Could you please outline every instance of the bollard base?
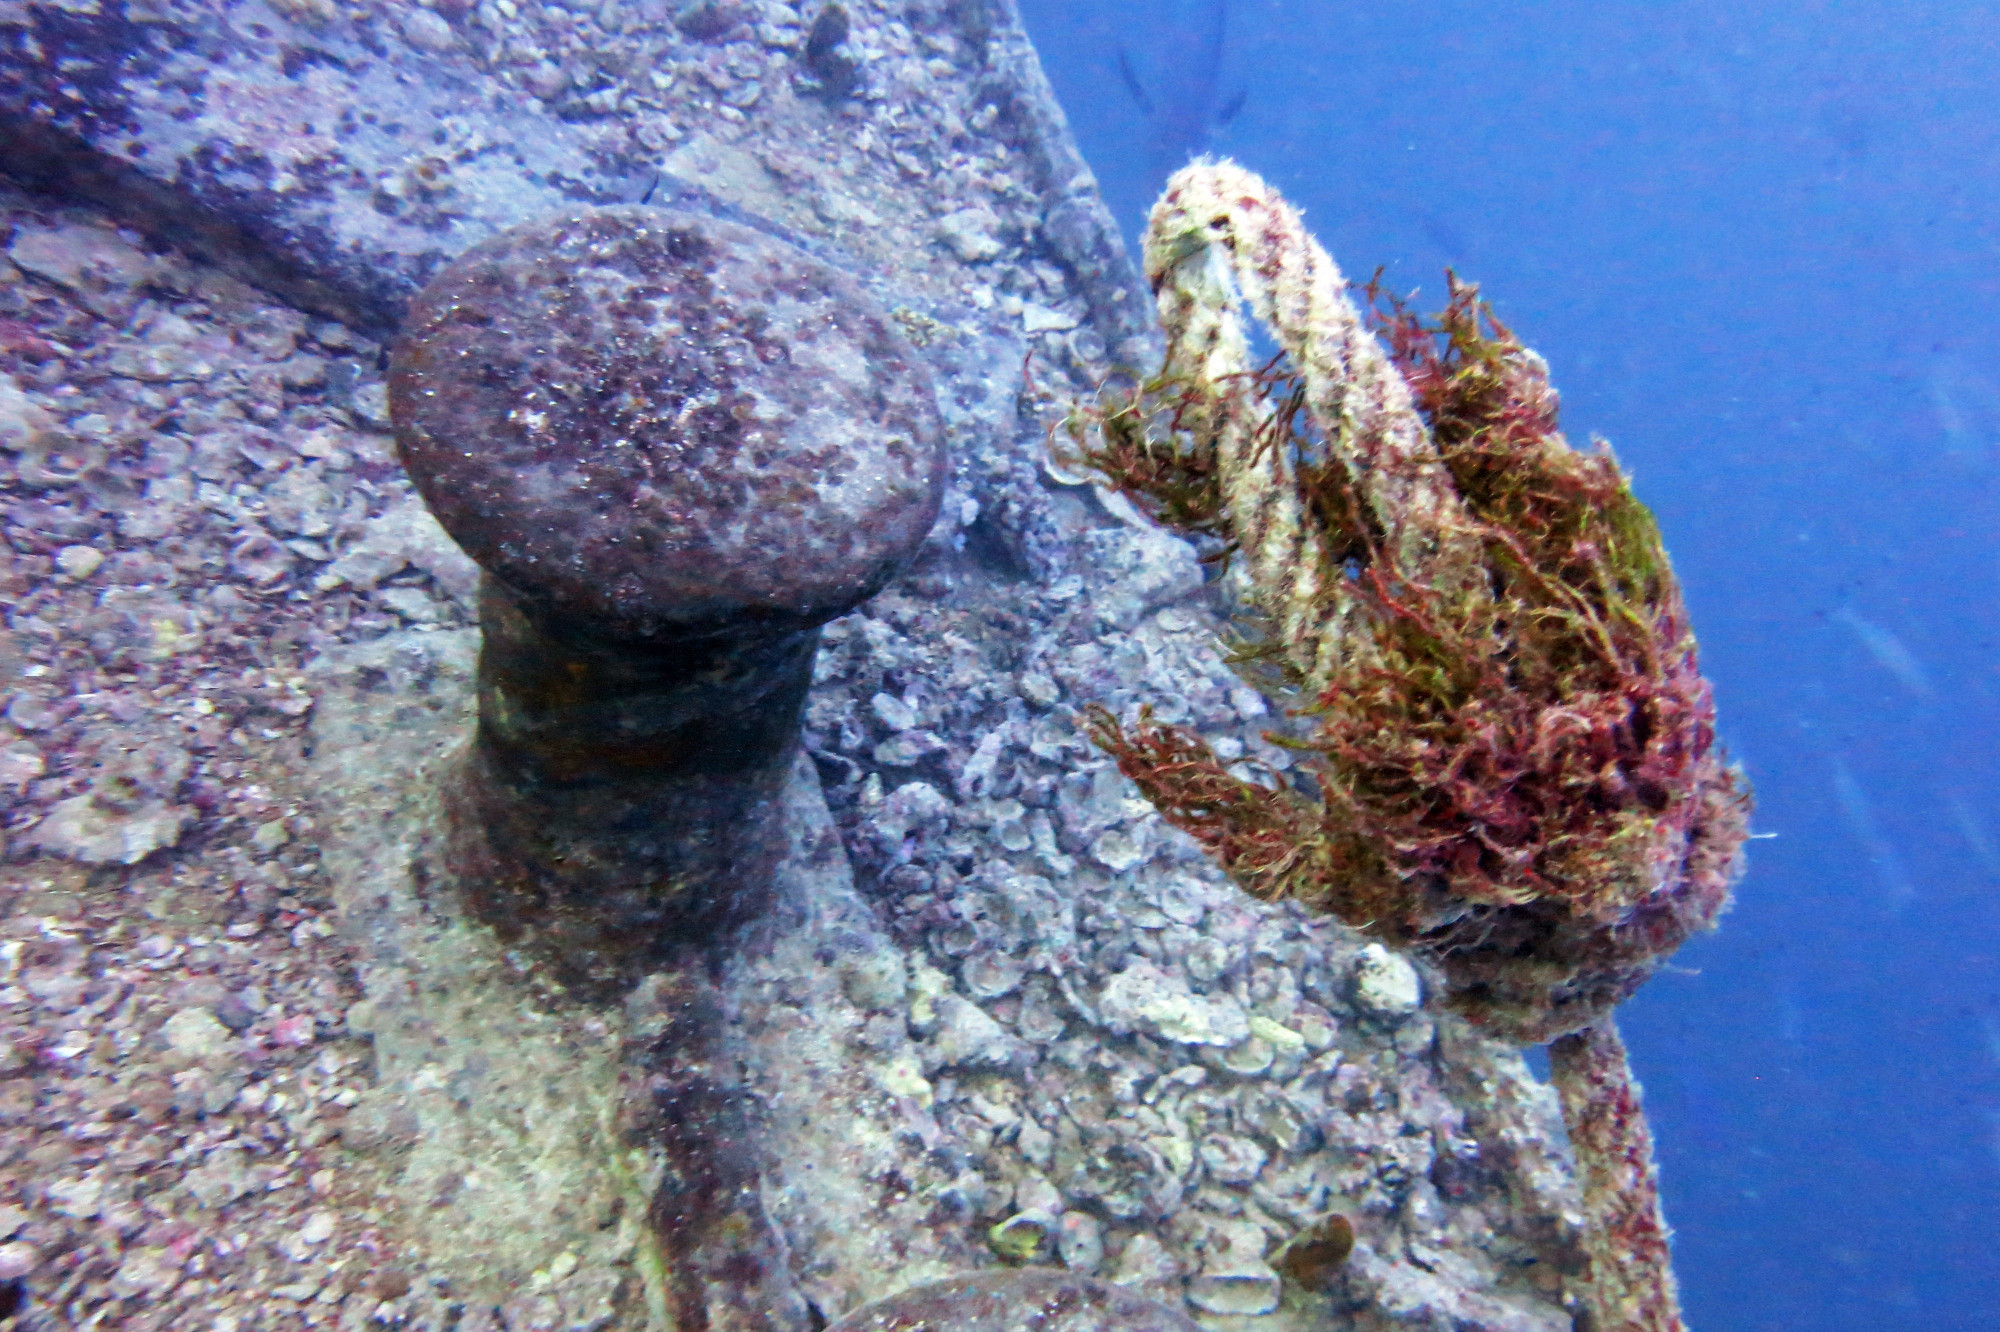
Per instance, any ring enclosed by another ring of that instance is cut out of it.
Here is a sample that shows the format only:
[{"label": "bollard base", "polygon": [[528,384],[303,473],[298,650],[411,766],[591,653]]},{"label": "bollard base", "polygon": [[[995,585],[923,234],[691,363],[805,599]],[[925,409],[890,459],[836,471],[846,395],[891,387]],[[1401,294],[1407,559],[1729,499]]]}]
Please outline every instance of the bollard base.
[{"label": "bollard base", "polygon": [[848,998],[841,976],[893,951],[857,894],[810,762],[799,760],[782,794],[784,841],[766,912],[706,943],[669,948],[618,997],[568,985],[531,950],[511,946],[483,922],[438,855],[447,825],[439,794],[473,735],[476,633],[408,633],[338,650],[314,664],[314,757],[327,833],[325,860],[365,997],[349,1021],[374,1044],[376,1082],[343,1125],[346,1168],[372,1178],[383,1203],[385,1243],[414,1247],[452,1279],[454,1299],[562,1328],[688,1327],[696,1307],[710,1328],[801,1328],[912,1284],[989,1265],[975,1227],[937,1207],[962,1181],[947,1167],[914,1064],[856,1042],[871,1014]]}]

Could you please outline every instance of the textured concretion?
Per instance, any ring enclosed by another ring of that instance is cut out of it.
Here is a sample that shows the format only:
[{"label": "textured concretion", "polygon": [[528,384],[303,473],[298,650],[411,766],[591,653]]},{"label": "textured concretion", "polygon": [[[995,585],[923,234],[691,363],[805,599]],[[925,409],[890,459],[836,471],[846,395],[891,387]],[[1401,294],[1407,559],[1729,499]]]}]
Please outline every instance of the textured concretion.
[{"label": "textured concretion", "polygon": [[850,1313],[830,1325],[826,1332],[1196,1332],[1197,1325],[1180,1313],[1106,1282],[1054,1270],[1026,1269],[981,1274],[918,1286]]},{"label": "textured concretion", "polygon": [[883,312],[845,275],[757,230],[700,215],[628,205],[582,211],[520,226],[472,249],[441,272],[415,300],[393,355],[389,393],[403,462],[435,515],[472,557],[539,614],[614,640],[659,641],[722,632],[799,629],[835,617],[879,590],[920,545],[939,509],[946,466],[930,375]]}]

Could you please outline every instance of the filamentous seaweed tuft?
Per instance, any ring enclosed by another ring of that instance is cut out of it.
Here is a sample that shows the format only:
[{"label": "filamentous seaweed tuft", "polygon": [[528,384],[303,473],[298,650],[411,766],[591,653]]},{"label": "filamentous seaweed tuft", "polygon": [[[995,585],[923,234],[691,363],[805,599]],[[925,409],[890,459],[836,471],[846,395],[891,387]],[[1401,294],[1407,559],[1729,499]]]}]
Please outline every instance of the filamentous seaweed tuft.
[{"label": "filamentous seaweed tuft", "polygon": [[[1357,305],[1338,269],[1275,190],[1232,163],[1198,163],[1175,175],[1151,216],[1144,253],[1168,347],[1159,373],[1079,407],[1066,422],[1071,452],[1170,529],[1208,542],[1235,593],[1233,664],[1299,720],[1298,733],[1268,737],[1299,752],[1300,781],[1224,763],[1197,734],[1155,720],[1090,710],[1092,735],[1169,821],[1197,838],[1250,894],[1298,901],[1431,962],[1444,984],[1443,1001],[1486,1030],[1517,1043],[1551,1042],[1594,1234],[1590,1303],[1600,1329],[1679,1326],[1643,1117],[1610,1016],[1664,958],[1725,908],[1747,830],[1748,787],[1715,747],[1713,699],[1658,527],[1607,447],[1574,451],[1557,429],[1558,401],[1544,364],[1454,275],[1443,313],[1426,319],[1370,282]],[[1278,344],[1268,361],[1253,361],[1240,310],[1246,304]]]}]

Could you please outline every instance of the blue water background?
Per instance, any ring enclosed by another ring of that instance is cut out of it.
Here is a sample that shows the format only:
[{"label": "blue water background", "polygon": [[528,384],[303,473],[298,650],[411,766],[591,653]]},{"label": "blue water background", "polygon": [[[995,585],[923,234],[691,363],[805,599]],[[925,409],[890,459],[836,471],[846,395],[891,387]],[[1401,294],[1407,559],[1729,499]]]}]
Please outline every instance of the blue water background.
[{"label": "blue water background", "polygon": [[[1691,1326],[1702,1332],[1992,1332],[2000,1318],[2000,799],[1996,799],[1996,476],[2000,467],[2000,246],[2000,8],[1992,5],[1489,4],[1349,5],[1313,0],[1235,0],[1219,54],[1210,47],[1218,0],[1024,0],[1043,62],[1129,238],[1169,167],[1202,148],[1233,155],[1283,188],[1352,277],[1384,264],[1389,282],[1437,308],[1446,264],[1479,281],[1505,318],[1551,361],[1571,438],[1609,437],[1664,524],[1716,685],[1726,742],[1756,782],[1762,840],[1722,931],[1691,946],[1623,1012],[1658,1139]],[[1128,90],[1119,52],[1153,112]]]}]

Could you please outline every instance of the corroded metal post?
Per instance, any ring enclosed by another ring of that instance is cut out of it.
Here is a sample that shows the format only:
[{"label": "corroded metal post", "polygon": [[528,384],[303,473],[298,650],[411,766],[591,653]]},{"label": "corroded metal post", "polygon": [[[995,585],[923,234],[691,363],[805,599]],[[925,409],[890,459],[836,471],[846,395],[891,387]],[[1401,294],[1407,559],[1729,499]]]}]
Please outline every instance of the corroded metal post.
[{"label": "corroded metal post", "polygon": [[613,984],[751,912],[781,843],[772,817],[792,758],[820,625],[877,592],[915,552],[938,512],[944,476],[942,433],[928,374],[882,312],[846,277],[763,233],[701,215],[616,206],[557,217],[511,230],[456,259],[419,294],[393,353],[389,401],[404,465],[440,522],[484,569],[478,735],[448,800],[453,875],[503,938],[522,938],[569,983]]}]

